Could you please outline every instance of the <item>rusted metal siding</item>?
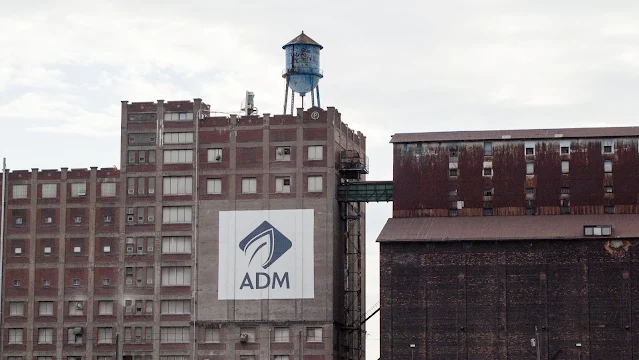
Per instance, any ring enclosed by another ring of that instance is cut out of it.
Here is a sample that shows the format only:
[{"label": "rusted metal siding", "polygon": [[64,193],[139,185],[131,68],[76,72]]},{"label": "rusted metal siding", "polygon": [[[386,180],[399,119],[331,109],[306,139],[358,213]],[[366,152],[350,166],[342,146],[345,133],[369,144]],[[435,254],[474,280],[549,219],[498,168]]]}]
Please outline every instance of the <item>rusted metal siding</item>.
[{"label": "rusted metal siding", "polygon": [[[569,140],[555,139],[541,139],[534,142],[534,154],[525,154],[526,141],[514,140],[492,141],[492,155],[484,155],[484,142],[412,143],[394,143],[394,217],[449,216],[449,209],[457,208],[456,216],[481,216],[483,208],[493,208],[493,215],[553,215],[562,213],[561,206],[566,207],[571,214],[601,214],[612,207],[615,213],[639,214],[639,150],[636,138],[623,138],[609,139],[586,138]],[[603,140],[613,142],[613,152],[608,154],[602,151]],[[562,154],[560,144],[568,141],[570,154]],[[612,173],[604,172],[604,163],[607,159],[612,162]],[[483,169],[487,164],[492,166],[492,176],[484,176]],[[566,173],[562,173],[562,161],[567,161],[570,170]],[[534,167],[532,175],[526,172],[527,163],[532,163]],[[451,157],[453,146],[458,148],[456,158]],[[450,169],[457,169],[457,176],[451,176]],[[605,187],[612,187],[612,192],[604,192]],[[486,190],[491,190],[492,195],[484,196]],[[526,188],[532,189],[533,193],[526,194]],[[569,192],[562,195],[562,187]],[[455,196],[450,190],[456,190]]]},{"label": "rusted metal siding", "polygon": [[541,359],[639,359],[639,293],[639,240],[631,240],[616,248],[607,239],[570,240],[416,243],[381,243],[381,359],[411,359],[411,344],[415,344],[414,359],[536,359],[535,349],[530,344],[530,339],[535,337],[535,325],[539,330]]}]

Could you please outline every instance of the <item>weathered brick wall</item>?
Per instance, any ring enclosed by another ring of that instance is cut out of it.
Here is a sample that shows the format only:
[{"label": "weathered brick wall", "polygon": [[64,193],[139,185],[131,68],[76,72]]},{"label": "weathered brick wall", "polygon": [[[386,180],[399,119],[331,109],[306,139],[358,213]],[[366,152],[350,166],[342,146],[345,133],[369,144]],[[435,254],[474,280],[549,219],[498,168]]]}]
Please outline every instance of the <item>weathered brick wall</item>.
[{"label": "weathered brick wall", "polygon": [[577,240],[418,243],[381,243],[381,359],[411,359],[411,344],[415,344],[414,359],[536,359],[536,353],[530,342],[535,336],[535,325],[539,330],[541,359],[639,359],[639,348],[633,345],[639,340],[639,290],[639,252],[636,240],[613,243],[605,239]]}]

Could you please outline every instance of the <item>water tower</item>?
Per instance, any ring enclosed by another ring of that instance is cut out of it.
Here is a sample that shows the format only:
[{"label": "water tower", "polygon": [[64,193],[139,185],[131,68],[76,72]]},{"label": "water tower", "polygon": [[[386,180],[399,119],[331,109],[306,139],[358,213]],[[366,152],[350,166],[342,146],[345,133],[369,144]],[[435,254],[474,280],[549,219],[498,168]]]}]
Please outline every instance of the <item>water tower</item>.
[{"label": "water tower", "polygon": [[308,36],[302,30],[301,34],[282,47],[286,52],[286,68],[283,73],[282,77],[286,79],[286,83],[284,107],[284,115],[286,111],[288,96],[288,89],[291,88],[291,114],[293,114],[294,106],[294,96],[297,92],[302,98],[302,109],[304,106],[304,96],[310,92],[311,96],[312,106],[315,106],[315,96],[317,96],[317,106],[320,107],[320,100],[318,83],[323,76],[323,72],[319,69],[320,59],[320,51],[323,47]]}]

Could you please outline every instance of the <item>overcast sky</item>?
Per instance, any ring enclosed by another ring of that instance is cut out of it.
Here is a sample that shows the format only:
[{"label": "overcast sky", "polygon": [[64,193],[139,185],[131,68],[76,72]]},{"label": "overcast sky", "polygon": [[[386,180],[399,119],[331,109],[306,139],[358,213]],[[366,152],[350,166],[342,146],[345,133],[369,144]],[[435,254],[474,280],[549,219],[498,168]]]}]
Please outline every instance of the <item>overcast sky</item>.
[{"label": "overcast sky", "polygon": [[[246,89],[253,91],[259,112],[281,113],[285,81],[280,76],[284,66],[284,52],[280,47],[303,31],[324,46],[320,62],[325,76],[320,83],[322,106],[336,106],[346,124],[368,136],[368,155],[371,161],[371,179],[392,179],[391,133],[453,130],[637,125],[639,78],[639,0],[551,0],[347,1],[288,2],[271,0],[154,2],[150,1],[0,1],[0,156],[7,157],[9,169],[101,167],[119,166],[120,101],[186,100],[201,97],[216,111],[237,111]],[[378,301],[378,246],[374,240],[392,211],[389,203],[368,206],[368,304]],[[378,359],[378,317],[370,321],[367,359]]]}]

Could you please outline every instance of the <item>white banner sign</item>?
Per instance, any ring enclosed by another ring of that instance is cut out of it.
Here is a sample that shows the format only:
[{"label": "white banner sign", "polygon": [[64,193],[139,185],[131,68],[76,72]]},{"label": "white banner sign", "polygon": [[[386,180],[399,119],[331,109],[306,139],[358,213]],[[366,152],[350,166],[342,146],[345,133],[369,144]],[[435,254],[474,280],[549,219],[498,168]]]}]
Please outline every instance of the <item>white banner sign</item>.
[{"label": "white banner sign", "polygon": [[294,210],[219,211],[219,249],[218,300],[238,299],[297,299],[314,297],[314,210],[310,209]]}]

